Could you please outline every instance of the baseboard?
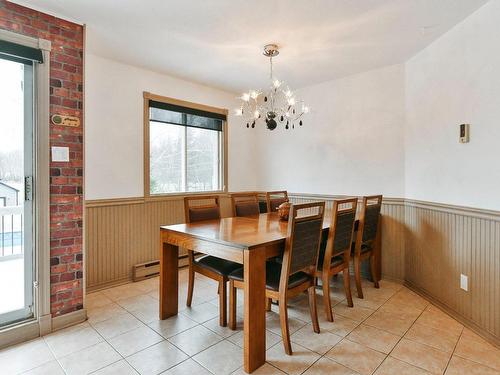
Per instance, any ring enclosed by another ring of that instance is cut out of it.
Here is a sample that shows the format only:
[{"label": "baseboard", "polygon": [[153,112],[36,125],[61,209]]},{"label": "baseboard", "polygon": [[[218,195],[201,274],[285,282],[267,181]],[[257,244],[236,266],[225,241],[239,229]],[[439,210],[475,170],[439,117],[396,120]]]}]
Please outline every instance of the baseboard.
[{"label": "baseboard", "polygon": [[87,294],[100,291],[106,289],[118,286],[132,282],[132,281],[131,277],[125,277],[127,278],[123,278],[104,283],[99,284],[97,285],[87,286],[86,288],[86,292]]},{"label": "baseboard", "polygon": [[50,313],[39,317],[39,326],[40,336],[43,336],[52,332],[52,317]]},{"label": "baseboard", "polygon": [[454,310],[449,307],[432,296],[425,291],[407,281],[405,281],[403,285],[416,293],[438,307],[446,313],[477,334],[496,347],[500,349],[500,338],[486,331],[482,328],[472,321],[462,316]]},{"label": "baseboard", "polygon": [[87,313],[86,309],[82,309],[73,312],[58,316],[52,319],[52,331],[56,331],[76,324],[83,322],[87,319]]},{"label": "baseboard", "polygon": [[[124,278],[105,283],[99,284],[100,285],[87,286],[86,291],[87,294],[89,294],[103,290],[134,282],[132,278],[126,277],[128,278]],[[182,256],[184,257],[179,257],[179,270],[184,268],[188,266],[188,260],[187,256]]]},{"label": "baseboard", "polygon": [[381,280],[386,280],[395,283],[399,284],[404,285],[405,281],[402,279],[396,278],[383,274],[382,273]]},{"label": "baseboard", "polygon": [[23,342],[31,340],[36,338],[40,336],[39,322],[35,320],[17,325],[4,329],[0,331],[0,349]]}]

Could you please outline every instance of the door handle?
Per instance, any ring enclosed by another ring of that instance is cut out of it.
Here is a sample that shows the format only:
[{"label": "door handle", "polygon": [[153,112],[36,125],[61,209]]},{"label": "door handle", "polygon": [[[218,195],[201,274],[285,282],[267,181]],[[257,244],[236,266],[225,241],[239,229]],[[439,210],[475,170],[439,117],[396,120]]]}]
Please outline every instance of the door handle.
[{"label": "door handle", "polygon": [[32,201],[33,199],[33,177],[31,176],[26,176],[25,179],[24,190],[25,188],[25,200],[28,201]]}]

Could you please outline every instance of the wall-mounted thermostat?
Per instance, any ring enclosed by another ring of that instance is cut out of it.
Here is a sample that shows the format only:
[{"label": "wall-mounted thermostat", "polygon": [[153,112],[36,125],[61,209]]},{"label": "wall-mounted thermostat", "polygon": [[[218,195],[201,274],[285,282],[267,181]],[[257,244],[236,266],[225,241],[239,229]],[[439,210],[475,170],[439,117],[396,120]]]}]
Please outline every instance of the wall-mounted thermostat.
[{"label": "wall-mounted thermostat", "polygon": [[468,124],[461,124],[460,127],[460,137],[459,139],[460,143],[468,143],[469,141],[469,137],[470,125]]}]

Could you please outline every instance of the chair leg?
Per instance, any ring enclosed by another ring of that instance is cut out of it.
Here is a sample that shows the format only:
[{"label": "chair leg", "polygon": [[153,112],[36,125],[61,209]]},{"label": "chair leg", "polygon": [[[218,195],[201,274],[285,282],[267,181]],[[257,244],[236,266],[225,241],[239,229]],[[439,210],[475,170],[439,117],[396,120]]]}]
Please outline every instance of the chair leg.
[{"label": "chair leg", "polygon": [[[315,333],[320,333],[320,329],[318,320],[317,307],[316,295],[316,291],[314,286],[309,287],[308,289],[309,305],[313,329]],[[331,314],[331,310],[330,308],[330,312]]]},{"label": "chair leg", "polygon": [[282,299],[281,298],[279,305],[279,311],[280,323],[284,348],[287,355],[292,355],[292,351],[290,339],[288,319],[287,308],[287,301]]},{"label": "chair leg", "polygon": [[229,284],[229,328],[232,330],[236,330],[236,315],[237,295],[237,291],[234,285],[234,281],[230,279]]},{"label": "chair leg", "polygon": [[327,321],[333,322],[333,318],[330,294],[329,276],[327,273],[323,272],[322,279],[323,299],[325,308],[325,312]]},{"label": "chair leg", "polygon": [[361,268],[360,270],[361,263],[361,259],[355,256],[354,261],[355,278],[358,297],[358,298],[363,299],[363,294],[361,282]]},{"label": "chair leg", "polygon": [[189,261],[188,286],[188,290],[187,297],[186,306],[190,307],[191,306],[193,294],[194,286],[195,273],[192,265],[191,258],[192,254],[188,255],[190,257]]},{"label": "chair leg", "polygon": [[353,307],[353,302],[351,290],[350,285],[350,278],[349,269],[348,267],[343,270],[343,280],[345,292],[348,304],[349,307]]},{"label": "chair leg", "polygon": [[266,298],[266,311],[269,312],[271,311],[272,299],[270,298]]},{"label": "chair leg", "polygon": [[371,273],[375,288],[379,288],[379,283],[377,277],[375,261],[375,256],[372,254],[370,257],[370,263]]},{"label": "chair leg", "polygon": [[219,321],[220,326],[223,327],[227,326],[227,289],[226,280],[222,279],[219,283]]}]

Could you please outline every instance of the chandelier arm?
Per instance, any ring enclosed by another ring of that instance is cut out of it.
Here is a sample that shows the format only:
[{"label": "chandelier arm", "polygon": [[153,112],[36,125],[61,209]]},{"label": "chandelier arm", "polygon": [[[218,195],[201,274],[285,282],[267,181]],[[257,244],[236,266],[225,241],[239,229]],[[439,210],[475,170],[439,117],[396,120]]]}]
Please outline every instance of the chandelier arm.
[{"label": "chandelier arm", "polygon": [[[248,120],[247,127],[254,128],[261,118],[264,117],[268,130],[274,130],[277,125],[277,121],[286,123],[285,129],[294,128],[294,123],[300,121],[300,125],[302,125],[301,117],[310,111],[304,105],[303,101],[297,101],[294,94],[286,84],[274,78],[273,63],[273,57],[277,56],[279,52],[277,45],[266,45],[264,49],[264,55],[269,58],[269,70],[270,86],[268,90],[262,91],[258,91],[252,90],[240,97],[243,101],[239,110],[244,117]],[[302,110],[298,109],[302,104]]]}]

